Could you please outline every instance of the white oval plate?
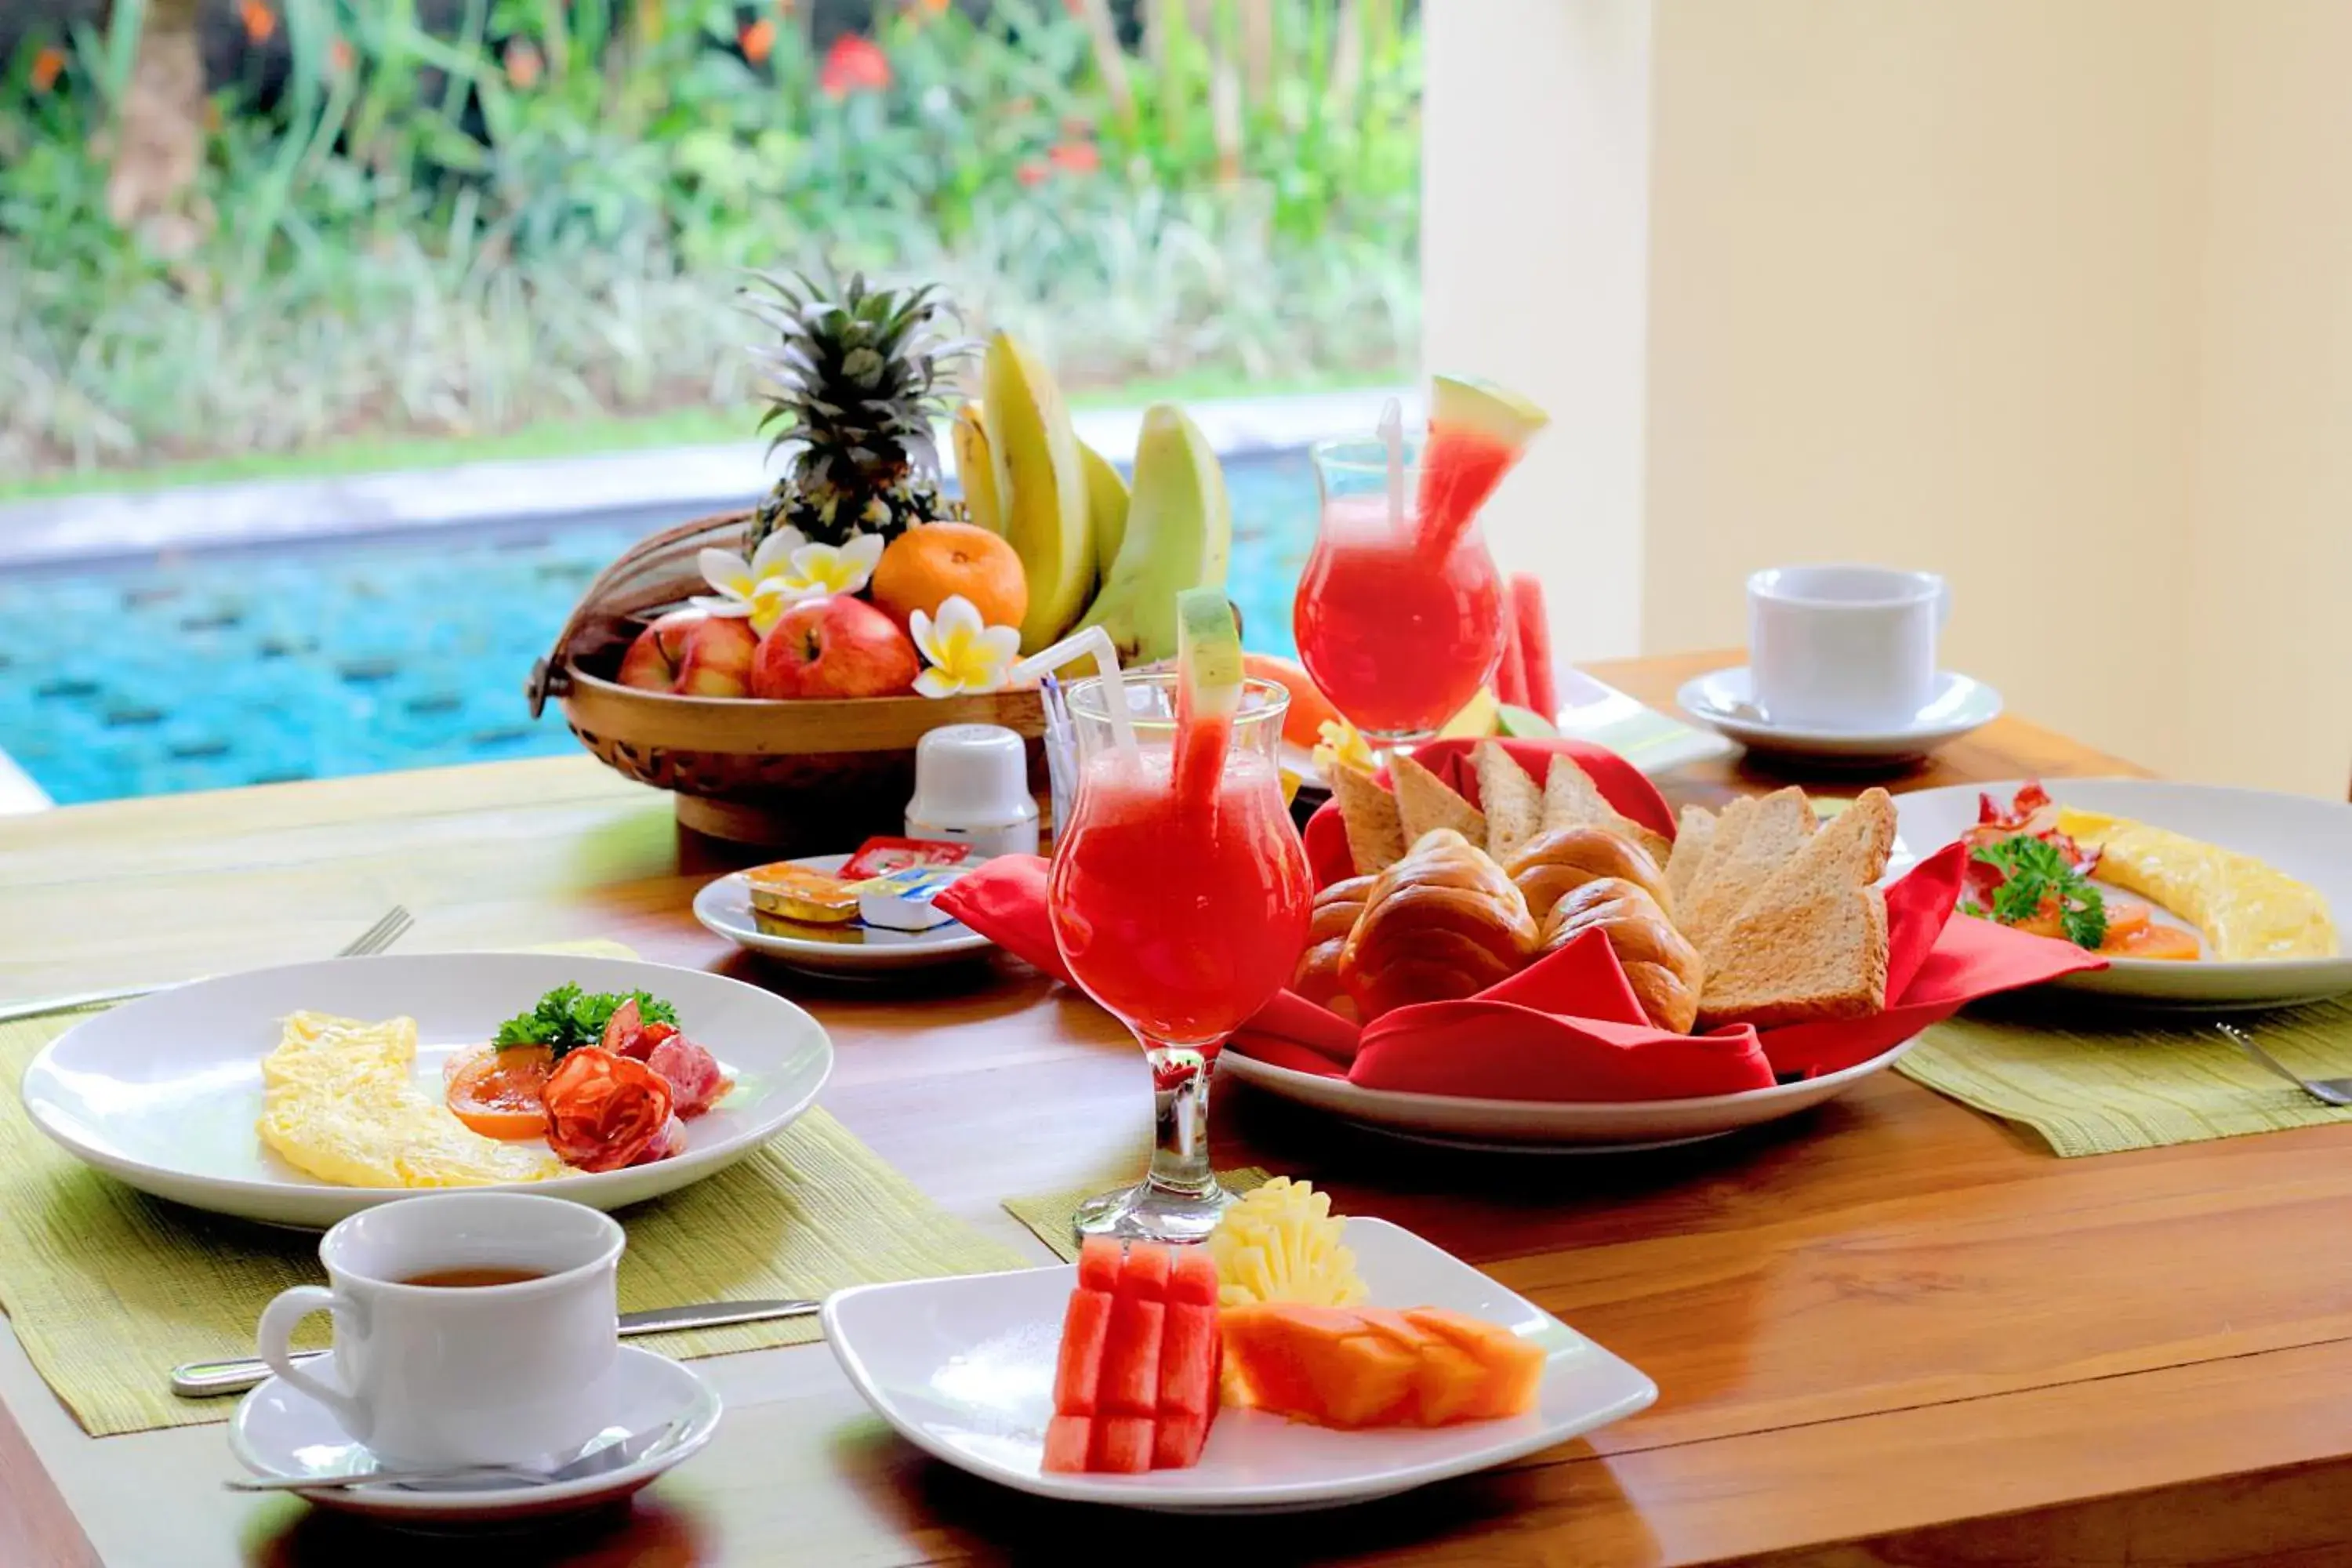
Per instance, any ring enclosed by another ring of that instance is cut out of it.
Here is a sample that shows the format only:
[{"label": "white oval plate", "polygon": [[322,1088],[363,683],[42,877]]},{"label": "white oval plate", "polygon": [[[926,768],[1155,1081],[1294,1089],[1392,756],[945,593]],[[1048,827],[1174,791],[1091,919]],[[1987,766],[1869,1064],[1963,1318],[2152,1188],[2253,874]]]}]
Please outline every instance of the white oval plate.
[{"label": "white oval plate", "polygon": [[1916,1040],[1904,1042],[1871,1059],[1809,1080],[1728,1095],[1634,1102],[1591,1103],[1504,1100],[1364,1089],[1344,1079],[1297,1071],[1252,1058],[1231,1046],[1222,1054],[1218,1069],[1261,1089],[1366,1126],[1423,1142],[1484,1152],[1534,1153],[1629,1152],[1721,1136],[1806,1110],[1892,1065],[1911,1048]]},{"label": "white oval plate", "polygon": [[446,953],[326,960],[208,979],[155,994],[87,1018],[43,1049],[26,1070],[20,1091],[33,1121],[72,1153],[144,1192],[204,1209],[278,1225],[316,1229],[414,1189],[336,1186],[297,1171],[263,1145],[254,1127],[263,1107],[259,1061],[280,1042],[280,1019],[302,1008],[373,1020],[407,1015],[418,1023],[417,1082],[436,1093],[446,1058],[486,1043],[504,1019],[529,1009],[545,991],[571,980],[592,991],[645,990],[675,1004],[681,1024],[737,1080],[717,1108],[688,1123],[685,1152],[651,1164],[521,1184],[521,1189],[611,1210],[684,1187],[745,1157],[809,1109],[832,1069],[833,1049],[824,1030],[800,1007],[757,987],[699,971],[612,958],[524,953]]},{"label": "white oval plate", "polygon": [[[476,1525],[566,1513],[608,1504],[628,1496],[704,1447],[719,1426],[720,1397],[691,1368],[641,1348],[623,1345],[606,1384],[604,1416],[613,1429],[625,1436],[677,1421],[677,1434],[635,1463],[601,1475],[556,1484],[466,1490],[412,1490],[388,1486],[324,1489],[305,1495],[315,1504],[411,1529]],[[263,1477],[327,1479],[378,1468],[372,1455],[342,1431],[331,1412],[273,1375],[246,1396],[231,1418],[228,1436],[232,1454],[247,1470]]]},{"label": "white oval plate", "polygon": [[1658,1389],[1648,1376],[1467,1264],[1402,1227],[1376,1219],[1350,1219],[1345,1235],[1375,1305],[1443,1307],[1504,1326],[1544,1346],[1548,1355],[1537,1410],[1517,1417],[1432,1429],[1328,1430],[1258,1411],[1226,1409],[1217,1416],[1197,1466],[1136,1475],[1046,1473],[1041,1469],[1044,1433],[1050,1418],[1062,1321],[1076,1272],[1074,1266],[851,1288],[833,1294],[822,1309],[825,1340],[853,1384],[884,1419],[924,1452],[993,1482],[1044,1497],[1169,1512],[1253,1513],[1302,1510],[1367,1500],[1508,1462],[1635,1414],[1654,1401]]},{"label": "white oval plate", "polygon": [[[989,940],[955,921],[924,932],[892,932],[853,924],[842,928],[844,940],[837,942],[781,934],[761,928],[751,909],[744,873],[734,873],[704,885],[694,900],[694,914],[704,927],[738,945],[797,968],[824,973],[882,973],[929,967],[970,957],[992,946]],[[836,871],[850,857],[835,854],[795,858],[789,863],[825,873]]]},{"label": "white oval plate", "polygon": [[1831,762],[1889,763],[1913,760],[1996,719],[2002,710],[2001,698],[1993,688],[1955,672],[1938,672],[1932,700],[1909,723],[1885,729],[1839,730],[1777,724],[1754,704],[1750,669],[1744,666],[1706,673],[1685,683],[1677,693],[1677,703],[1693,717],[1757,753]]},{"label": "white oval plate", "polygon": [[[2087,810],[2124,816],[2256,857],[2320,891],[2339,924],[2352,914],[2352,805],[2273,792],[2136,779],[2053,779],[2043,782],[2053,801]],[[2059,987],[2157,1005],[2247,1007],[2283,1005],[2324,999],[2352,991],[2352,958],[2340,953],[2326,959],[2233,962],[2116,959],[2105,970],[2069,974],[2051,983]],[[1990,793],[1998,805],[2009,802],[2021,781],[1921,790],[1895,796],[1898,835],[1887,876],[1895,878],[1976,824],[1979,793]],[[2159,910],[2158,917],[2173,925],[2188,924]]]}]

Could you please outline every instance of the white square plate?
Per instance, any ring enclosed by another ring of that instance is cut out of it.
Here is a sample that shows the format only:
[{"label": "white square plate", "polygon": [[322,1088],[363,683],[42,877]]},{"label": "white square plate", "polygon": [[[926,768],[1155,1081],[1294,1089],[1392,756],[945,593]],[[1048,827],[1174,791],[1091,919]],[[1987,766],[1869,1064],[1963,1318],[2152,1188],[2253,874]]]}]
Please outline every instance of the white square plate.
[{"label": "white square plate", "polygon": [[1138,1475],[1045,1474],[1040,1468],[1064,1311],[1076,1275],[1075,1266],[853,1288],[833,1295],[822,1310],[826,1342],[856,1388],[899,1434],[938,1458],[1013,1489],[1046,1497],[1164,1511],[1283,1512],[1363,1501],[1493,1467],[1599,1428],[1649,1406],[1658,1393],[1649,1377],[1462,1261],[1401,1227],[1376,1219],[1350,1219],[1346,1233],[1374,1304],[1391,1307],[1440,1306],[1508,1327],[1549,1352],[1537,1410],[1516,1418],[1430,1429],[1331,1431],[1258,1411],[1227,1409],[1218,1415],[1197,1467]]}]

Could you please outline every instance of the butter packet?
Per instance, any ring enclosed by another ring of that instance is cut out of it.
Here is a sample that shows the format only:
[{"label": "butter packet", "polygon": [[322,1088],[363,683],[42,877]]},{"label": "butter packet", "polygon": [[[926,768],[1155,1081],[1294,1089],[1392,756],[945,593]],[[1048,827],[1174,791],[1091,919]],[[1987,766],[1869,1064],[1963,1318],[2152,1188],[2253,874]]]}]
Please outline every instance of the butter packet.
[{"label": "butter packet", "polygon": [[858,899],[851,882],[786,861],[753,868],[744,873],[750,901],[755,910],[803,924],[842,924],[858,917]]},{"label": "butter packet", "polygon": [[950,922],[954,917],[934,904],[940,891],[963,874],[964,868],[946,866],[908,866],[854,885],[858,916],[866,924],[891,931],[924,931]]}]

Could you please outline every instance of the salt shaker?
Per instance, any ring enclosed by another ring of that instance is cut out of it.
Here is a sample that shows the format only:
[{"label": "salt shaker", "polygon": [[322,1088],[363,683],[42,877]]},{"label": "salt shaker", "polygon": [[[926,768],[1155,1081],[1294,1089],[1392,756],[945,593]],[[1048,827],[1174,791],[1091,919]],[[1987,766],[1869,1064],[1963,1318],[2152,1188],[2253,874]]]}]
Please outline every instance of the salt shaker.
[{"label": "salt shaker", "polygon": [[1009,728],[973,723],[942,726],[924,733],[917,746],[914,793],[906,813],[906,836],[912,838],[968,844],[980,856],[1036,852],[1039,840],[1038,812],[1029,790],[1026,749],[1022,738]]}]

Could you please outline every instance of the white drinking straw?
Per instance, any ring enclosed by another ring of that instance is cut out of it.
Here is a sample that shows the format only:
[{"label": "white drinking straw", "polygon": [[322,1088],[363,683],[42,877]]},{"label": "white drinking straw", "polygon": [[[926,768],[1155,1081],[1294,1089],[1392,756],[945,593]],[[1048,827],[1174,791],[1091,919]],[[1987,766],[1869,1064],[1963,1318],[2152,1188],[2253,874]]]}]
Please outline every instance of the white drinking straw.
[{"label": "white drinking straw", "polygon": [[1104,687],[1106,707],[1117,744],[1128,760],[1139,760],[1139,751],[1133,729],[1128,696],[1116,650],[1108,632],[1100,625],[1081,629],[1014,665],[1008,673],[1008,685],[1024,686],[1090,652]]},{"label": "white drinking straw", "polygon": [[1403,520],[1404,492],[1402,443],[1402,408],[1399,399],[1392,397],[1385,401],[1377,429],[1386,452],[1388,522],[1392,532],[1402,530]]}]

